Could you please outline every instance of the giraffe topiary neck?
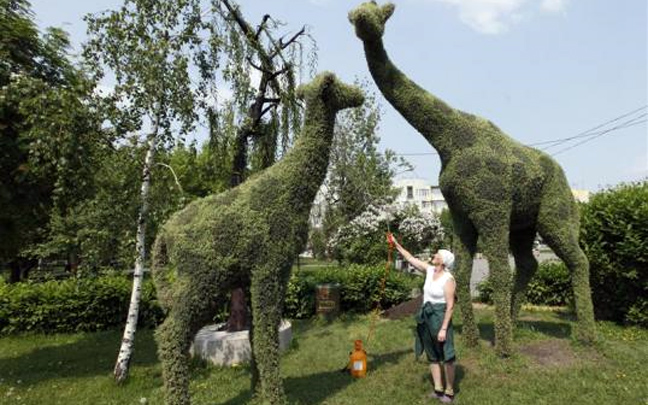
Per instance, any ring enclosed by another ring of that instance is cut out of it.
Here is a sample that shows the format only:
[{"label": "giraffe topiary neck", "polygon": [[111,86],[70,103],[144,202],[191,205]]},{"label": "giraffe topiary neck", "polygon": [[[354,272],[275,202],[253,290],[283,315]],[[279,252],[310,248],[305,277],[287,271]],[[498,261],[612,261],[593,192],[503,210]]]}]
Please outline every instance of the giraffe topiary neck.
[{"label": "giraffe topiary neck", "polygon": [[438,152],[443,163],[450,159],[453,146],[452,134],[457,122],[457,113],[445,103],[420,87],[399,70],[390,60],[381,39],[374,41],[364,41],[364,47],[365,53],[371,75],[381,92],[391,105],[416,129],[421,133],[424,137]]},{"label": "giraffe topiary neck", "polygon": [[290,206],[291,210],[310,212],[311,206],[316,194],[324,180],[327,172],[334,130],[335,113],[320,105],[312,106],[307,104],[305,118],[301,133],[293,148],[283,160],[283,170],[285,170],[288,196],[286,200]]}]

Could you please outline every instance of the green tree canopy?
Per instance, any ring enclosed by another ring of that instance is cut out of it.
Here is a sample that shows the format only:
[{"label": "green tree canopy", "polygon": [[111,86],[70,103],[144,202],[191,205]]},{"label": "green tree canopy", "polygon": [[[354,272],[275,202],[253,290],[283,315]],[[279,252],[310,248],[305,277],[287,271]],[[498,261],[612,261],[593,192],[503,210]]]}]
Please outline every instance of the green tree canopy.
[{"label": "green tree canopy", "polygon": [[0,45],[0,204],[4,208],[0,214],[0,237],[3,241],[0,251],[0,261],[10,262],[13,282],[19,279],[21,270],[25,270],[25,259],[37,254],[39,244],[47,239],[51,230],[77,198],[82,198],[88,191],[88,180],[94,160],[107,134],[99,130],[96,105],[92,96],[92,87],[82,72],[73,65],[68,55],[69,43],[67,35],[62,29],[51,28],[42,34],[35,25],[28,0],[1,0],[0,28],[3,33]]}]

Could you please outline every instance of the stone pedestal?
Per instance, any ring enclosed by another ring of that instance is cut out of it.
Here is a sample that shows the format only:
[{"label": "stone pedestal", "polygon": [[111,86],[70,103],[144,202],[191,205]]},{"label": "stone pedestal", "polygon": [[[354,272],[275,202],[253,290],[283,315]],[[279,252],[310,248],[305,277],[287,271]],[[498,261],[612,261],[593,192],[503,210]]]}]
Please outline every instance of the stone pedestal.
[{"label": "stone pedestal", "polygon": [[[245,330],[231,333],[224,330],[220,330],[225,324],[218,324],[216,325],[209,325],[203,328],[197,333],[190,351],[192,355],[200,357],[211,362],[216,365],[225,365],[229,366],[249,362],[251,357],[251,349],[249,341],[249,331]],[[292,338],[292,330],[290,321],[285,320],[281,322],[279,330],[279,343],[280,351],[286,350],[290,345]]]}]

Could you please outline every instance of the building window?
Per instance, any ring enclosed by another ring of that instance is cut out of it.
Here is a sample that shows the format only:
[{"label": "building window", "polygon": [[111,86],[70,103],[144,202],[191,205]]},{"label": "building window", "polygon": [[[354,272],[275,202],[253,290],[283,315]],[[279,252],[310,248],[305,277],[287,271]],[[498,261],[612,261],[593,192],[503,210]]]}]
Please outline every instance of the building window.
[{"label": "building window", "polygon": [[440,190],[440,187],[438,186],[431,186],[430,189],[432,197],[430,198],[433,200],[443,200],[444,198]]},{"label": "building window", "polygon": [[407,199],[413,199],[413,186],[407,186]]},{"label": "building window", "polygon": [[427,199],[429,195],[429,190],[427,189],[417,189],[417,197],[419,197],[421,199]]}]

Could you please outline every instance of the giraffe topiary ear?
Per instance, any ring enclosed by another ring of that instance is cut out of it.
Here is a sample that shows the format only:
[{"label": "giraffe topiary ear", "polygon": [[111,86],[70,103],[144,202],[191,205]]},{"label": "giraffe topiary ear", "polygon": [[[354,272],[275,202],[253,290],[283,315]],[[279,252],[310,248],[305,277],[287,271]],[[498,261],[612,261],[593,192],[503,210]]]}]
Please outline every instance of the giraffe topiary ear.
[{"label": "giraffe topiary ear", "polygon": [[383,16],[383,23],[385,23],[393,14],[395,10],[395,5],[392,3],[387,3],[381,7],[381,9]]}]

